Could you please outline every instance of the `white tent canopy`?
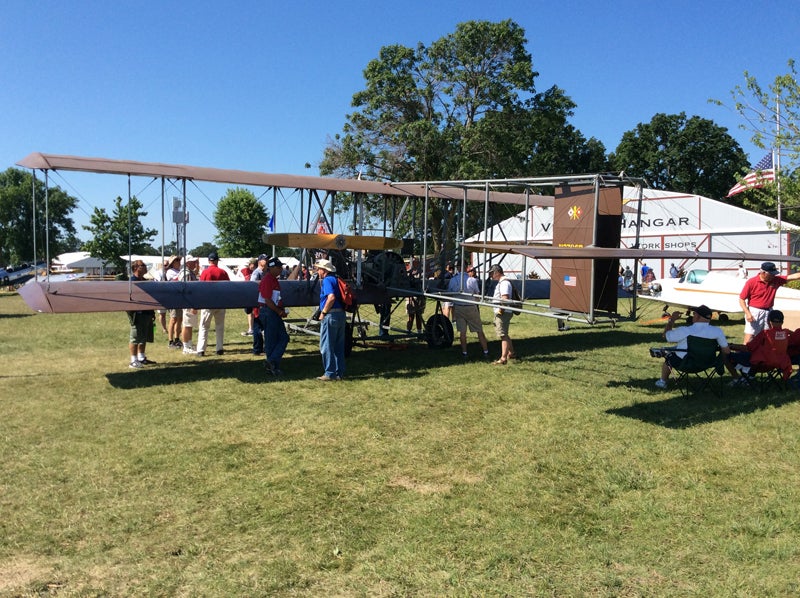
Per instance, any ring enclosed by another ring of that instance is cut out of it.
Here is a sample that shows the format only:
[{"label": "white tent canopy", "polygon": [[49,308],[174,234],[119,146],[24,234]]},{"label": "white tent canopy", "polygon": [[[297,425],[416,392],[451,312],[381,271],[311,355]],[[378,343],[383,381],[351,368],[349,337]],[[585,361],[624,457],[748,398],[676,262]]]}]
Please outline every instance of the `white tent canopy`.
[{"label": "white tent canopy", "polygon": [[[622,223],[621,247],[635,246],[637,229],[639,233],[639,247],[643,249],[761,253],[776,255],[775,263],[779,262],[779,256],[793,254],[791,244],[798,229],[784,225],[782,234],[777,233],[777,220],[703,196],[650,189],[642,190],[641,219],[637,221],[639,206],[639,189],[626,186],[623,190],[624,213]],[[526,240],[531,243],[552,243],[553,210],[546,207],[531,207],[529,211],[527,237],[524,229],[526,221],[524,211],[467,240],[519,241]],[[524,259],[517,255],[506,255],[503,259],[504,270],[512,276],[522,277],[533,272],[540,278],[550,278],[550,259]],[[706,260],[692,261],[686,260],[675,267],[694,265],[705,268],[735,271],[739,265],[739,260]],[[658,277],[667,276],[673,260],[646,260]],[[761,262],[745,262],[745,267],[756,270]]]}]

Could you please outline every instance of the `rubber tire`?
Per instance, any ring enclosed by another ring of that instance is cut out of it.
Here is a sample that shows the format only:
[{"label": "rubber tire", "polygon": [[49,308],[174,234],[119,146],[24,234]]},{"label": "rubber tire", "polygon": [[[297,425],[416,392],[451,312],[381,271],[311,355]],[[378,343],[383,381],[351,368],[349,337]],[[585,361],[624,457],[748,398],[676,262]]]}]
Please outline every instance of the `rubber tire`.
[{"label": "rubber tire", "polygon": [[452,346],[454,338],[453,326],[450,320],[442,314],[434,314],[427,320],[425,329],[426,339],[429,347],[437,349],[448,348]]}]

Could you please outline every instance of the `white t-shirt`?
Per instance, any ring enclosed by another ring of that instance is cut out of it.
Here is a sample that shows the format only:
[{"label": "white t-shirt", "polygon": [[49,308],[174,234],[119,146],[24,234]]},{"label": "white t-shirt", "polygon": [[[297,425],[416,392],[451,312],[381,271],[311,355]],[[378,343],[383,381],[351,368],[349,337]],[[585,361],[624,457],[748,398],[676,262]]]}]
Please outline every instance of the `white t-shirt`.
[{"label": "white t-shirt", "polygon": [[[510,301],[513,296],[513,289],[510,281],[506,277],[501,277],[498,281],[495,287],[493,297],[495,303],[503,303],[503,294],[507,297],[506,301]],[[502,307],[495,307],[493,312],[497,314]]]},{"label": "white t-shirt", "polygon": [[675,352],[684,355],[687,347],[687,336],[694,336],[716,340],[721,348],[728,347],[728,342],[723,331],[719,328],[715,326],[711,326],[709,322],[695,322],[688,326],[684,326],[667,331],[665,336],[668,342],[677,343]]}]

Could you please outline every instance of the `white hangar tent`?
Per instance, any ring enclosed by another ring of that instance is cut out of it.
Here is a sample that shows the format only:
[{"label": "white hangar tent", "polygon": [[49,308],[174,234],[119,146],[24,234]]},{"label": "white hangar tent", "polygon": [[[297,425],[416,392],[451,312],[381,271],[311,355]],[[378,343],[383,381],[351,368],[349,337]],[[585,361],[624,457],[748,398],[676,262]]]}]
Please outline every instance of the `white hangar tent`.
[{"label": "white hangar tent", "polygon": [[[636,242],[637,228],[639,233],[639,247],[648,249],[762,253],[781,255],[793,255],[800,228],[784,225],[782,234],[777,233],[777,220],[703,196],[649,189],[642,190],[641,221],[637,224],[637,213],[639,209],[638,189],[626,186],[623,190],[624,211],[622,221],[621,246],[631,248]],[[507,275],[523,278],[523,273],[534,273],[541,278],[550,278],[550,259],[529,259],[524,262],[522,256],[508,254],[504,256],[494,255],[493,262],[500,260]],[[527,238],[529,243],[552,243],[553,208],[532,206],[529,211]],[[480,238],[496,241],[521,241],[525,239],[525,218],[523,211],[480,234]],[[674,263],[678,268],[692,266],[710,269],[737,271],[739,260],[692,260]],[[645,260],[659,278],[667,276],[673,260]],[[745,265],[751,272],[758,269],[760,262],[745,261]],[[474,242],[479,240],[477,235],[465,240]],[[621,266],[634,264],[622,261]]]},{"label": "white hangar tent", "polygon": [[73,272],[79,272],[94,275],[101,275],[105,273],[104,271],[105,263],[99,258],[93,257],[87,252],[68,252],[59,255],[51,261],[51,271],[56,273]]}]

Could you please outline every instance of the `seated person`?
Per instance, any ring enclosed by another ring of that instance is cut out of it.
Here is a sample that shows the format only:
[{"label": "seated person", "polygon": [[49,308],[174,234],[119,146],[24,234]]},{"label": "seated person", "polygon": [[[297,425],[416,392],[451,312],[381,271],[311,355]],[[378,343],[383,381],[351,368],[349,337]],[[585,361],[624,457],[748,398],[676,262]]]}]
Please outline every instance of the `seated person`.
[{"label": "seated person", "polygon": [[[783,329],[784,314],[778,310],[772,310],[768,316],[768,328],[763,330],[745,345],[731,345],[737,351],[730,355],[730,359],[733,364],[740,366],[743,376],[736,373],[736,378],[745,379],[751,368],[755,368],[758,371],[767,371],[773,369],[781,369],[784,381],[791,375],[792,367],[791,359],[788,351],[793,334],[788,330]],[[745,383],[734,379],[734,383]]]},{"label": "seated person", "polygon": [[[667,388],[667,382],[673,368],[679,366],[686,354],[687,344],[687,337],[692,336],[716,340],[721,351],[725,356],[731,352],[724,333],[719,327],[709,325],[713,314],[711,309],[704,305],[692,308],[692,324],[684,327],[673,329],[674,322],[682,317],[682,313],[678,311],[673,312],[666,324],[664,335],[668,342],[678,343],[675,350],[668,353],[662,366],[661,377],[655,383],[658,388]],[[734,368],[728,365],[729,372]]]}]

